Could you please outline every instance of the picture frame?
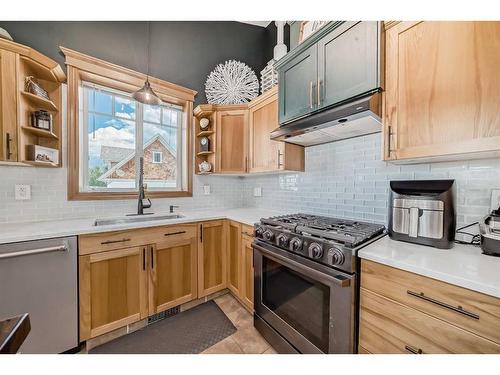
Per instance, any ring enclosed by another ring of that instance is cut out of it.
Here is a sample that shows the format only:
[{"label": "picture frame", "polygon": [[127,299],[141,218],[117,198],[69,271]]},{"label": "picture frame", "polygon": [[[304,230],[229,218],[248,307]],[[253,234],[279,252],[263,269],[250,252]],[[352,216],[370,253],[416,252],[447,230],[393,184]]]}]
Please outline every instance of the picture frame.
[{"label": "picture frame", "polygon": [[327,21],[301,21],[300,28],[299,36],[299,40],[298,42],[299,44],[312,35],[327,23],[329,22]]}]

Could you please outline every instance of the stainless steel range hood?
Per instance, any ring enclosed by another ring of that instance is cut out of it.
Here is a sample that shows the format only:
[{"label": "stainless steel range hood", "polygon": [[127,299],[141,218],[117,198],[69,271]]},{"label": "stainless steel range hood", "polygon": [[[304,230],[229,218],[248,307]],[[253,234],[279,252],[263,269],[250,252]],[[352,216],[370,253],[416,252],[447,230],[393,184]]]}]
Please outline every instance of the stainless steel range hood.
[{"label": "stainless steel range hood", "polygon": [[296,120],[292,122],[285,124],[274,130],[271,134],[272,139],[304,146],[309,146],[341,140],[379,132],[382,130],[381,121],[381,93],[377,91],[368,95],[352,99],[346,102]]}]

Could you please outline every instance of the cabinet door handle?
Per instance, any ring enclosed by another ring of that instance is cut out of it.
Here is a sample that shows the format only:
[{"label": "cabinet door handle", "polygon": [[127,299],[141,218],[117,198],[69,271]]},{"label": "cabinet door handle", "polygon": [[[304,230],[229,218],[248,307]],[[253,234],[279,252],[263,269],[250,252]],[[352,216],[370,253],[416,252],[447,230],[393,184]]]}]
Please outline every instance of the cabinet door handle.
[{"label": "cabinet door handle", "polygon": [[203,242],[203,224],[200,224],[200,242]]},{"label": "cabinet door handle", "polygon": [[154,267],[154,251],[153,246],[150,247],[151,263],[151,269],[155,268]]},{"label": "cabinet door handle", "polygon": [[10,160],[12,155],[11,148],[12,136],[11,138],[10,133],[6,133],[6,159]]},{"label": "cabinet door handle", "polygon": [[283,155],[279,149],[277,151],[277,160],[278,170],[282,165],[283,167],[283,163],[281,161],[281,156]]},{"label": "cabinet door handle", "polygon": [[413,354],[424,354],[421,348],[415,348],[411,346],[407,345],[405,345],[405,350]]},{"label": "cabinet door handle", "polygon": [[118,243],[131,241],[131,239],[129,238],[123,238],[125,239],[117,240],[110,240],[101,242],[101,245],[104,245]]},{"label": "cabinet door handle", "polygon": [[313,108],[313,83],[314,82],[310,81],[309,92],[309,105],[312,110]]},{"label": "cabinet door handle", "polygon": [[142,249],[143,261],[143,270],[146,270],[146,256],[145,251],[146,253],[146,248],[144,248]]},{"label": "cabinet door handle", "polygon": [[476,314],[465,310],[460,306],[456,307],[443,302],[439,301],[427,296],[422,292],[419,293],[411,291],[412,290],[407,290],[407,294],[439,306],[450,310],[466,316],[474,319],[479,320],[480,316]]},{"label": "cabinet door handle", "polygon": [[318,78],[317,85],[317,101],[318,106],[320,106],[322,101],[321,89],[322,85],[322,80]]},{"label": "cabinet door handle", "polygon": [[185,231],[177,231],[179,232],[165,233],[164,236],[170,236],[174,235],[183,234],[187,232]]}]

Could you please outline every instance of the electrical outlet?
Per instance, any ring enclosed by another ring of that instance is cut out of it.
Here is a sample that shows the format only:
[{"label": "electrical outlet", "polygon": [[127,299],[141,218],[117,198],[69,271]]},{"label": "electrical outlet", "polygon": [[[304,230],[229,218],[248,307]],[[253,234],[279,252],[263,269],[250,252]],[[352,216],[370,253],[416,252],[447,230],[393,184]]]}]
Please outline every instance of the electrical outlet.
[{"label": "electrical outlet", "polygon": [[253,193],[254,197],[261,197],[262,195],[262,187],[255,187]]},{"label": "electrical outlet", "polygon": [[203,189],[204,195],[210,195],[211,193],[211,186],[207,184],[205,185],[203,185]]},{"label": "electrical outlet", "polygon": [[15,187],[15,200],[30,200],[31,198],[31,187],[30,185],[20,184],[16,184]]},{"label": "electrical outlet", "polygon": [[491,194],[491,200],[490,209],[491,211],[499,209],[500,205],[500,189],[492,189]]}]

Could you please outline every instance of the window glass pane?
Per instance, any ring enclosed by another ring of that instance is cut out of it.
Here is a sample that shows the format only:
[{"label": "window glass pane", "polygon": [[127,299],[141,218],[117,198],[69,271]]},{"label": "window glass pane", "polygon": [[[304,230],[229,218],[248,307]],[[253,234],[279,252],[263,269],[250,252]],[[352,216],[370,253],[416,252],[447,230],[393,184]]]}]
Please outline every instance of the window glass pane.
[{"label": "window glass pane", "polygon": [[135,135],[136,131],[135,126],[135,122],[106,116],[88,113],[88,173],[87,186],[91,188],[106,188],[113,189],[126,188],[131,189],[135,188]]},{"label": "window glass pane", "polygon": [[[144,122],[143,135],[144,161],[144,179],[148,186],[152,188],[175,188],[177,185],[177,152],[175,142],[172,138],[176,139],[177,129],[172,127]],[[161,156],[157,155],[161,152]]]},{"label": "window glass pane", "polygon": [[144,104],[144,121],[155,123],[160,124],[161,108],[160,106],[153,106]]},{"label": "window glass pane", "polygon": [[94,98],[94,102],[91,110],[97,112],[111,115],[112,113],[112,95],[103,91],[95,90]]},{"label": "window glass pane", "polygon": [[122,118],[134,120],[136,117],[136,109],[135,105],[136,103],[132,99],[124,98],[116,95],[115,100],[115,116]]}]

